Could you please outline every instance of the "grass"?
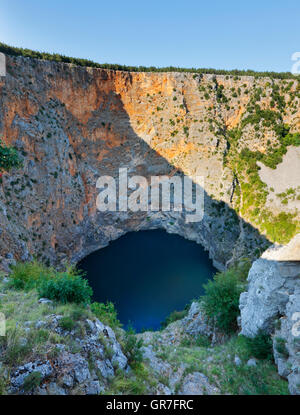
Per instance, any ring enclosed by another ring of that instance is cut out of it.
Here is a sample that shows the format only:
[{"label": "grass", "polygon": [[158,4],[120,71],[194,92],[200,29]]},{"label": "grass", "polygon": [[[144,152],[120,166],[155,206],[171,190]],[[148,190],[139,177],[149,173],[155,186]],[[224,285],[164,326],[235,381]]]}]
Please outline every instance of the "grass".
[{"label": "grass", "polygon": [[[71,321],[73,325],[78,326],[79,322],[71,319],[72,312],[78,305],[70,304],[64,305],[38,304],[38,296],[35,290],[25,291],[15,290],[0,283],[0,291],[5,294],[2,298],[0,309],[6,318],[6,337],[0,338],[0,344],[4,349],[4,353],[1,358],[9,367],[14,367],[24,362],[24,360],[34,360],[40,358],[45,358],[49,352],[55,348],[55,344],[60,343],[68,344],[70,338],[60,336],[56,333],[45,329],[36,327],[36,323],[40,321],[44,321],[46,316],[54,313],[63,316],[62,321]],[[29,327],[29,331],[24,329]],[[93,317],[90,312],[90,317]]]},{"label": "grass", "polygon": [[35,388],[40,385],[42,380],[42,376],[40,372],[32,372],[25,378],[24,383],[24,390],[27,392],[31,391]]},{"label": "grass", "polygon": [[22,166],[22,163],[18,153],[16,149],[12,147],[9,147],[2,143],[1,139],[0,141],[0,171],[5,170],[7,171],[14,167],[19,168]]},{"label": "grass", "polygon": [[107,304],[95,302],[91,304],[91,309],[92,311],[99,320],[103,322],[103,324],[109,325],[112,329],[115,329],[121,327],[121,324],[117,316],[117,312],[112,302],[109,302],[105,303]]},{"label": "grass", "polygon": [[139,395],[146,394],[149,386],[154,388],[157,384],[157,380],[153,379],[151,371],[147,367],[144,363],[140,363],[139,365],[133,366],[132,371],[126,373],[120,370],[117,370],[115,378],[112,381],[109,388],[105,391],[105,395],[120,395],[124,394],[128,395],[132,394],[135,395]]}]

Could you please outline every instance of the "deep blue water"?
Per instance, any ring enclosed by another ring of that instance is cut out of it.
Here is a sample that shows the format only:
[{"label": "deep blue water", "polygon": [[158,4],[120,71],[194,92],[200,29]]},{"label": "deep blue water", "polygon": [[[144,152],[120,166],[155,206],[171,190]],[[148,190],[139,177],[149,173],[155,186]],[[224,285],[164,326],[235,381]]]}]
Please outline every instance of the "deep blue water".
[{"label": "deep blue water", "polygon": [[169,234],[162,230],[151,230],[129,233],[110,244],[110,245],[91,254],[85,258],[78,264],[79,268],[87,272],[87,277],[94,293],[94,301],[102,302],[111,301],[115,304],[120,321],[127,327],[129,323],[138,331],[148,328],[159,329],[162,321],[174,310],[182,310],[191,300],[200,296],[203,292],[203,284],[217,272],[207,254],[201,246],[176,235]]}]

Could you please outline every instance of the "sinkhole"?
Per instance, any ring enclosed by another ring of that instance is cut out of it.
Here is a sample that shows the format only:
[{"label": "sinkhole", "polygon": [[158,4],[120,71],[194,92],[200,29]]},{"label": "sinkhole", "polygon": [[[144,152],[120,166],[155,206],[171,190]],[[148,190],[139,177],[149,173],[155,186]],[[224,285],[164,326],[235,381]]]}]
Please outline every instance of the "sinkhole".
[{"label": "sinkhole", "polygon": [[86,276],[93,291],[93,300],[100,302],[113,302],[117,310],[119,319],[125,328],[131,326],[138,332],[148,329],[157,330],[169,314],[175,310],[182,310],[192,300],[203,294],[203,284],[213,277],[216,271],[208,254],[203,247],[196,243],[174,234],[169,234],[162,230],[148,230],[129,233],[112,242],[108,246],[89,255],[79,262],[78,267],[86,272]]}]

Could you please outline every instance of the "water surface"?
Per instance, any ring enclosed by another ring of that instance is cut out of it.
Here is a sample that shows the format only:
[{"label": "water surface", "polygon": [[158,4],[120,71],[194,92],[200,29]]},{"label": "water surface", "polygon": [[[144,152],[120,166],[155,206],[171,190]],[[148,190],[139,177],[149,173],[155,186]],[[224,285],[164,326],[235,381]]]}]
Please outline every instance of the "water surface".
[{"label": "water surface", "polygon": [[151,230],[129,233],[115,241],[111,242],[109,246],[92,253],[81,261],[77,266],[87,272],[87,277],[94,293],[94,301],[102,302],[111,301],[115,304],[120,321],[127,327],[129,322],[138,331],[145,329],[159,329],[162,321],[174,310],[182,310],[191,300],[200,296],[203,292],[203,284],[217,272],[207,254],[201,246],[177,235],[169,234],[162,230]]}]

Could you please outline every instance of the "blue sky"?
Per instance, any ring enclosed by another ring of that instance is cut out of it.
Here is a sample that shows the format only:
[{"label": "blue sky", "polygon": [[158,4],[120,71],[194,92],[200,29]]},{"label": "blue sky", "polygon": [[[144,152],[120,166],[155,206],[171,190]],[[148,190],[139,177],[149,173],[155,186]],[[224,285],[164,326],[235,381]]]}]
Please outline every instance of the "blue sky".
[{"label": "blue sky", "polygon": [[181,0],[146,0],[110,0],[87,0],[83,1],[71,0],[0,0],[0,41],[16,46],[51,52],[56,52],[71,56],[91,59],[100,62],[116,63],[129,65],[199,67],[226,69],[231,68],[282,71],[291,71],[291,54],[300,50],[300,0],[253,0],[246,2],[242,0],[207,1]]}]

